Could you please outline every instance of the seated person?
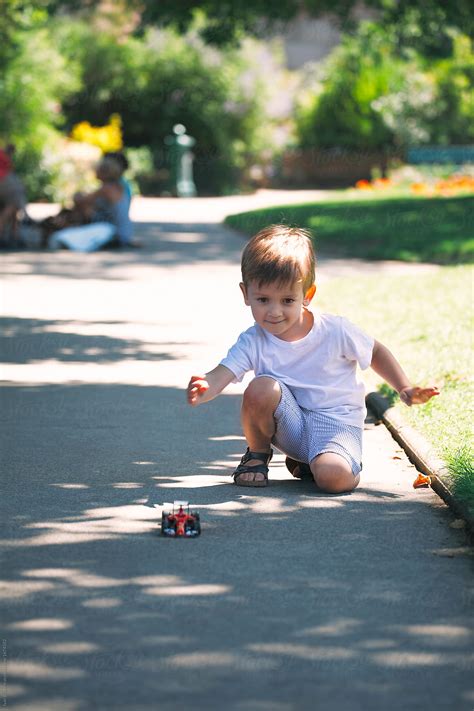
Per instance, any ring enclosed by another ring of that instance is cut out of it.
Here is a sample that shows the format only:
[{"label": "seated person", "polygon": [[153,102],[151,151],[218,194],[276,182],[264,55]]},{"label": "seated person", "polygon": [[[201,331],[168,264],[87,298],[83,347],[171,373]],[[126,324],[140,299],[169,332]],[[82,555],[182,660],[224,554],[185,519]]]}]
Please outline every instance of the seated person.
[{"label": "seated person", "polygon": [[50,237],[51,246],[56,247],[62,246],[79,251],[93,251],[108,246],[124,246],[133,245],[132,238],[133,227],[129,215],[131,192],[128,185],[122,177],[123,169],[121,161],[115,155],[105,155],[97,166],[96,174],[102,185],[96,190],[87,194],[77,193],[74,198],[74,206],[72,210],[64,210],[56,216],[43,222],[43,246],[47,246]]}]

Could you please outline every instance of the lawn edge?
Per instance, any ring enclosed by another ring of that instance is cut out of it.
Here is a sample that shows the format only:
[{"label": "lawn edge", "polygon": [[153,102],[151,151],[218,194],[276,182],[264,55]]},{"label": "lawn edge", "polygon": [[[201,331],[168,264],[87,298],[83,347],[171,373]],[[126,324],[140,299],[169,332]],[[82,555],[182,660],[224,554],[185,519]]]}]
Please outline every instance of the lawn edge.
[{"label": "lawn edge", "polygon": [[431,478],[431,487],[435,492],[452,510],[457,516],[465,521],[468,535],[474,540],[474,518],[465,504],[456,497],[452,490],[448,475],[448,469],[446,463],[437,456],[432,445],[418,432],[403,420],[396,408],[390,405],[389,401],[378,392],[373,391],[367,394],[366,399],[367,406],[385,425],[393,437],[402,447],[410,460],[418,470]]}]

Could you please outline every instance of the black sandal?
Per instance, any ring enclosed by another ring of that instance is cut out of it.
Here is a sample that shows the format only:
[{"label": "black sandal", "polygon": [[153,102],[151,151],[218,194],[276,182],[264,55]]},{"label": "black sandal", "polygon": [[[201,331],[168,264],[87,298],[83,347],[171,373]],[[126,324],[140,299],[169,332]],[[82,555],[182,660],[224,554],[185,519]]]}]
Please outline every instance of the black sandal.
[{"label": "black sandal", "polygon": [[[295,460],[287,456],[285,462],[287,468],[294,477],[303,480],[308,480],[313,481],[313,475],[310,468],[309,464]],[[300,473],[296,474],[295,475],[294,471],[298,468]]]},{"label": "black sandal", "polygon": [[[232,475],[234,479],[235,484],[242,486],[257,487],[263,487],[268,485],[268,465],[273,455],[273,450],[264,453],[251,451],[247,448],[246,453],[243,455],[240,463]],[[236,480],[244,473],[259,473],[264,475],[264,480],[240,481]],[[254,459],[262,462],[262,464],[247,465],[247,462]]]}]

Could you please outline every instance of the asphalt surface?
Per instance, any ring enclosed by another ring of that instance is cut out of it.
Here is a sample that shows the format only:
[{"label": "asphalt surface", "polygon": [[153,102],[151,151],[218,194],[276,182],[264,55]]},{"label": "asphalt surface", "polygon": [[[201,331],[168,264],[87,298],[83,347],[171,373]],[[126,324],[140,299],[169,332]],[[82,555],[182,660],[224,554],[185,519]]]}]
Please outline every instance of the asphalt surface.
[{"label": "asphalt surface", "polygon": [[[218,224],[223,215],[238,209],[311,197],[262,193],[252,198],[135,201],[134,214],[144,249],[93,254],[22,252],[4,254],[2,261],[3,382],[1,417],[3,480],[2,511],[2,551],[3,703],[12,708],[39,711],[227,709],[234,711],[457,709],[474,710],[473,586],[471,550],[453,515],[431,490],[413,490],[415,470],[382,425],[366,421],[364,470],[359,488],[350,495],[328,496],[290,477],[279,454],[272,464],[267,489],[236,488],[229,475],[245,448],[239,423],[240,394],[245,385],[233,386],[216,401],[195,409],[186,406],[184,392],[189,376],[213,368],[250,319],[238,289],[242,237]],[[186,499],[201,512],[203,535],[196,540],[168,540],[158,535],[163,502]],[[355,261],[321,260],[320,281],[370,270],[382,274],[412,267],[390,263],[374,265]]]}]

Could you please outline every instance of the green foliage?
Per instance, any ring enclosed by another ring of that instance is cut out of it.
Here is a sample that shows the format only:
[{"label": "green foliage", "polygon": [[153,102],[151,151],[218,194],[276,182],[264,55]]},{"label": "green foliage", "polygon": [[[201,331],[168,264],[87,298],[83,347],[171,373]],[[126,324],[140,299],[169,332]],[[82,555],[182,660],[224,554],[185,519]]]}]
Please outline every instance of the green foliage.
[{"label": "green foliage", "polygon": [[393,143],[393,135],[373,106],[374,101],[400,87],[403,81],[402,63],[394,56],[392,38],[375,24],[365,23],[356,36],[346,36],[341,45],[334,50],[325,65],[324,76],[317,92],[309,106],[301,111],[298,122],[301,146],[322,148],[343,147],[349,149],[378,149],[386,147]]},{"label": "green foliage", "polygon": [[[474,516],[474,452],[472,446],[472,436],[469,442],[466,442],[457,448],[447,448],[444,453],[448,468],[453,484],[454,493],[456,497],[467,505],[470,511],[471,516]],[[466,436],[469,437],[469,432]]]},{"label": "green foliage", "polygon": [[381,26],[393,32],[397,52],[403,56],[413,52],[431,61],[449,57],[453,54],[453,39],[460,31],[472,37],[474,33],[474,16],[472,4],[472,0],[365,0],[365,4],[377,10],[380,14],[377,20]]},{"label": "green foliage", "polygon": [[474,55],[471,41],[466,35],[456,34],[453,38],[453,54],[449,57],[430,64],[419,57],[406,62],[404,70],[404,81],[399,90],[379,97],[372,103],[372,107],[378,112],[389,130],[393,133],[394,143],[403,147],[427,143],[438,145],[465,144],[474,141]]},{"label": "green foliage", "polygon": [[[243,35],[266,36],[276,25],[290,21],[303,12],[313,17],[332,15],[340,24],[343,31],[354,29],[360,2],[355,0],[252,0],[180,0],[122,0],[124,6],[141,12],[141,27],[146,28],[152,25],[164,27],[170,26],[181,32],[187,32],[195,21],[196,14],[204,14],[208,21],[200,27],[199,33],[206,43],[221,46],[239,41]],[[452,29],[460,29],[467,34],[474,34],[474,15],[472,11],[472,0],[365,0],[364,5],[375,13],[380,26],[395,30],[397,46],[401,49],[411,48],[429,58],[439,58],[451,55]],[[65,10],[77,12],[92,12],[95,4],[90,0],[43,0],[51,12]]]},{"label": "green foliage", "polygon": [[454,37],[452,56],[441,61],[435,66],[434,71],[436,82],[436,95],[435,99],[436,115],[431,124],[431,134],[430,138],[433,143],[446,144],[466,144],[474,142],[474,53],[471,39],[465,35],[459,34]]},{"label": "green foliage", "polygon": [[451,32],[452,56],[429,63],[421,56],[405,48],[402,52],[397,44],[397,35],[394,29],[382,29],[380,25],[366,23],[361,25],[355,36],[347,36],[326,62],[323,79],[307,105],[301,109],[298,122],[300,144],[304,147],[363,149],[403,148],[426,143],[441,144],[465,144],[474,140],[474,57],[471,40],[465,35]]},{"label": "green foliage", "polygon": [[32,22],[26,29],[18,23],[10,34],[11,45],[15,51],[4,57],[6,68],[0,77],[0,143],[13,142],[16,146],[15,162],[18,173],[22,176],[30,199],[37,198],[50,178],[41,166],[41,159],[46,146],[57,137],[56,128],[62,124],[61,101],[78,86],[73,65],[67,64],[64,58],[52,45],[50,36],[42,21],[43,17],[39,16],[37,22]]}]

